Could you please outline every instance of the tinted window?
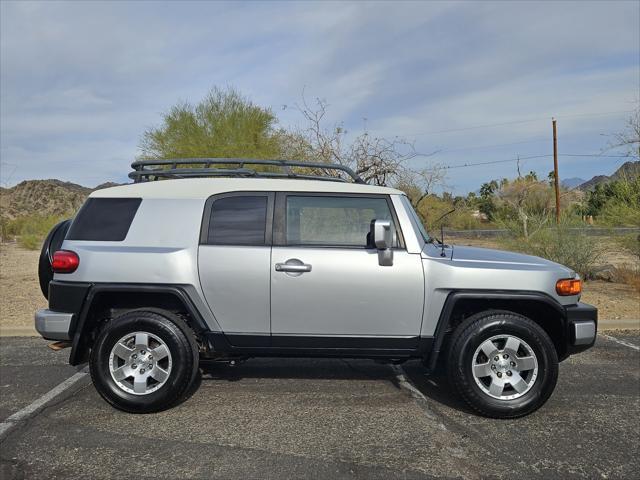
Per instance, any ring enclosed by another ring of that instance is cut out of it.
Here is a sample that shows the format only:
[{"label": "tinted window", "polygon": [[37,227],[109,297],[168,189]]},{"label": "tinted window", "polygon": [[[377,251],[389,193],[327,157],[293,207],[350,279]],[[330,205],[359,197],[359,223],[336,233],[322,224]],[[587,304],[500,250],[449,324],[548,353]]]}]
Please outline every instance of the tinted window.
[{"label": "tinted window", "polygon": [[85,203],[76,216],[72,223],[66,238],[71,240],[114,241],[121,241],[125,239],[134,217],[142,200],[138,198],[90,198]]},{"label": "tinted window", "polygon": [[385,198],[350,197],[308,196],[288,196],[286,207],[286,237],[287,245],[351,246],[358,247],[366,247],[370,245],[367,237],[370,230],[371,220],[392,220],[391,213]]},{"label": "tinted window", "polygon": [[265,245],[265,234],[268,198],[264,196],[233,196],[216,200],[212,206],[208,234],[208,244],[241,245]]}]

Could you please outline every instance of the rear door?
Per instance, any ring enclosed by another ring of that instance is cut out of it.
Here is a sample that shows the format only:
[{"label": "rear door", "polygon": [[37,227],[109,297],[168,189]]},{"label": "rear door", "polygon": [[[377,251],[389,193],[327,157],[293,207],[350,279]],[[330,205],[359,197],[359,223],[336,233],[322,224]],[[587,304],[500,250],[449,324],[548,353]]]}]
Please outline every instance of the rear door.
[{"label": "rear door", "polygon": [[270,331],[270,268],[271,238],[274,194],[266,192],[235,192],[211,197],[206,203],[199,248],[198,265],[201,284],[206,299],[216,319],[232,344],[240,346],[247,345],[268,344]]},{"label": "rear door", "polygon": [[[385,195],[369,195],[278,193],[275,208],[274,239],[271,263],[271,320],[272,342],[274,346],[299,346],[338,348],[415,348],[420,331],[424,294],[423,270],[419,254],[409,254],[406,250],[390,198]],[[373,219],[392,220],[395,233],[394,261],[392,266],[379,266],[377,249],[372,248],[368,236],[370,224]]]}]

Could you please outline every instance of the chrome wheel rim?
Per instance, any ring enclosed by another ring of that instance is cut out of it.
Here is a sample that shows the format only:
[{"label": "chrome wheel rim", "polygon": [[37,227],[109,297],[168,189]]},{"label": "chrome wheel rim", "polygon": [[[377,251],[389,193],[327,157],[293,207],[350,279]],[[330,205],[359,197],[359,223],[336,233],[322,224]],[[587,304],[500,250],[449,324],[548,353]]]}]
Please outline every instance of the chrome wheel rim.
[{"label": "chrome wheel rim", "polygon": [[506,400],[516,399],[526,394],[533,386],[538,375],[538,363],[536,355],[532,348],[523,340],[515,336],[506,334],[494,336],[482,342],[473,355],[472,366],[473,377],[479,388],[487,395],[495,399]]},{"label": "chrome wheel rim", "polygon": [[165,342],[160,337],[148,332],[139,331],[125,335],[116,342],[111,350],[109,358],[109,368],[111,376],[118,387],[127,392],[136,395],[145,395],[156,391],[164,385],[169,378],[172,368],[172,360],[171,353]]}]

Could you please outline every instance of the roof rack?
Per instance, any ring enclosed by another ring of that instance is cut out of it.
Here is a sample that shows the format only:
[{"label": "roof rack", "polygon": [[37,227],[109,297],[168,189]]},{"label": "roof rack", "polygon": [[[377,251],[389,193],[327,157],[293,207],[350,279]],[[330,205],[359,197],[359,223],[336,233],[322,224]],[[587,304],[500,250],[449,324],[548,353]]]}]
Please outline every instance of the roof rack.
[{"label": "roof rack", "polygon": [[[190,158],[186,159],[173,159],[143,160],[132,162],[131,167],[135,170],[127,175],[136,183],[167,178],[220,177],[287,178],[345,182],[349,181],[340,172],[344,173],[355,183],[366,183],[350,168],[339,164],[313,163],[297,161],[226,158]],[[279,171],[265,171],[249,168],[245,165],[268,167],[279,167]],[[312,169],[311,173],[307,174],[299,172],[301,168]],[[237,168],[227,168],[227,166],[237,166]],[[297,171],[292,170],[294,166]]]}]

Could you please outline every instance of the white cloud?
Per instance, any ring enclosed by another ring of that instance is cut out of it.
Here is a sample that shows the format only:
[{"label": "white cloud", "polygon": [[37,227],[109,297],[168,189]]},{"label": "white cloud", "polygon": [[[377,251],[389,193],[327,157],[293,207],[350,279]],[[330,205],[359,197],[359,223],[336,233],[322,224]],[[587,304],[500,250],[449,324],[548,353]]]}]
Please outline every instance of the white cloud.
[{"label": "white cloud", "polygon": [[[345,121],[349,130],[360,130],[365,116],[371,130],[387,135],[402,135],[572,113],[624,110],[640,95],[640,5],[636,2],[375,2],[340,3],[282,2],[229,3],[183,2],[1,2],[0,7],[1,62],[0,121],[2,162],[21,165],[14,175],[15,181],[49,171],[51,164],[72,166],[75,159],[92,158],[92,173],[124,177],[143,129],[159,121],[159,114],[179,100],[197,101],[212,85],[234,85],[258,103],[273,107],[286,126],[301,121],[293,110],[280,111],[280,105],[297,102],[304,87],[309,97],[323,97],[330,103],[329,122]],[[419,149],[429,151],[434,147],[468,148],[435,157],[446,163],[491,159],[500,155],[539,151],[545,144],[531,143],[473,151],[470,146],[521,142],[548,134],[548,121],[416,138]],[[596,151],[607,142],[601,135],[621,128],[624,116],[560,118],[560,127],[568,145]],[[480,171],[457,170],[450,179],[459,189],[474,188],[478,178],[499,173],[500,169],[484,168]],[[597,171],[598,165],[585,163],[585,176]],[[582,167],[568,162],[570,176]]]}]

